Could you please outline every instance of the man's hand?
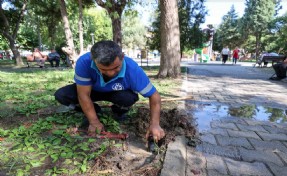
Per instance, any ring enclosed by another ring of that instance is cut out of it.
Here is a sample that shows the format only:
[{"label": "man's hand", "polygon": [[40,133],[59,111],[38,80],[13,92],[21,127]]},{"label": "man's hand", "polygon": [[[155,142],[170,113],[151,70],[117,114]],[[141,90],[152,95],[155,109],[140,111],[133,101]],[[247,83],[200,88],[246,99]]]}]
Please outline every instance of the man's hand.
[{"label": "man's hand", "polygon": [[154,142],[157,142],[165,136],[165,133],[163,129],[158,125],[150,125],[150,126],[147,131],[146,135],[146,139],[151,135],[152,135],[154,140],[156,141]]},{"label": "man's hand", "polygon": [[104,128],[103,124],[101,122],[97,122],[97,123],[90,124],[88,128],[88,135],[93,137],[97,135],[95,134],[99,134]]}]

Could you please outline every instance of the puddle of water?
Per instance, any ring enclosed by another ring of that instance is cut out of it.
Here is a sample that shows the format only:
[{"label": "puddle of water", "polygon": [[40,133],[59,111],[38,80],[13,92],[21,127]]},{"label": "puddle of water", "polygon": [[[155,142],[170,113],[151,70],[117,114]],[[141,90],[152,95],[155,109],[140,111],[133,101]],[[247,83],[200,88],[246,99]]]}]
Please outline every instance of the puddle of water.
[{"label": "puddle of water", "polygon": [[281,123],[287,122],[287,110],[280,109],[260,106],[252,105],[246,105],[238,107],[234,107],[222,105],[206,104],[194,104],[195,107],[190,112],[196,120],[198,127],[199,132],[205,131],[210,129],[210,122],[214,120],[218,120],[223,118],[232,117],[237,117],[244,118],[253,119],[261,121],[268,121],[272,122]]}]

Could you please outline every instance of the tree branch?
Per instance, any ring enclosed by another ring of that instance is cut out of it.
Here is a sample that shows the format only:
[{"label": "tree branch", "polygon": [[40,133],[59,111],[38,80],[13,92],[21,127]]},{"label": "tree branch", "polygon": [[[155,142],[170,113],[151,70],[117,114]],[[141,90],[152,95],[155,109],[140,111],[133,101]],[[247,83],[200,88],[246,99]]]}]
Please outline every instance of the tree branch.
[{"label": "tree branch", "polygon": [[0,15],[2,19],[4,22],[4,23],[3,26],[4,24],[4,28],[5,30],[9,29],[9,25],[10,26],[6,16],[5,15],[3,11],[2,5],[2,1],[0,1],[1,2],[0,6],[1,4],[0,9]]},{"label": "tree branch", "polygon": [[17,19],[19,19],[17,23],[13,32],[13,39],[15,39],[18,31],[19,29],[20,23],[23,17],[24,17],[24,13],[26,9],[27,3],[27,1],[24,1],[24,3],[21,9],[21,11],[19,15],[19,18]]}]

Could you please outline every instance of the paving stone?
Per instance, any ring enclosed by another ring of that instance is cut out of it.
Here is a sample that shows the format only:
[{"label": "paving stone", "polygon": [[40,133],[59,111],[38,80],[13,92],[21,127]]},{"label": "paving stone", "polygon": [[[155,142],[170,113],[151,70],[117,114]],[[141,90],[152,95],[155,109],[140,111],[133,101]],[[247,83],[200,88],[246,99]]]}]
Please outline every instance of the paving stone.
[{"label": "paving stone", "polygon": [[227,166],[230,173],[230,175],[236,176],[247,175],[265,176],[272,176],[272,172],[271,174],[270,172],[263,163],[259,162],[249,163],[250,162],[237,161],[230,159],[226,158],[224,159],[225,161]]},{"label": "paving stone", "polygon": [[[215,170],[207,170],[207,175],[210,176],[229,176],[231,175],[226,175],[218,172]],[[187,176],[189,176],[188,174]]]},{"label": "paving stone", "polygon": [[168,144],[168,150],[167,150],[163,166],[163,168],[161,171],[161,176],[185,176],[186,157],[187,153],[186,148],[186,141],[185,136],[177,136],[174,142]]},{"label": "paving stone", "polygon": [[258,126],[248,125],[237,124],[237,127],[242,131],[254,131],[267,132],[262,126]]},{"label": "paving stone", "polygon": [[257,132],[260,137],[265,141],[272,141],[276,140],[283,141],[287,141],[287,135],[285,134],[274,134],[259,132]]},{"label": "paving stone", "polygon": [[203,153],[216,155],[220,156],[233,158],[236,159],[240,159],[240,154],[236,147],[228,146],[219,146],[211,144],[204,142],[200,143],[202,144],[197,145],[196,149],[199,151],[203,152]]},{"label": "paving stone", "polygon": [[200,140],[204,142],[205,142],[216,145],[217,144],[215,139],[214,135],[210,134],[204,134],[200,136]]},{"label": "paving stone", "polygon": [[243,161],[252,162],[256,161],[261,162],[270,162],[276,164],[280,166],[282,166],[284,165],[280,159],[276,154],[271,151],[270,151],[250,150],[242,148],[239,148],[240,153],[240,157],[241,155]]},{"label": "paving stone", "polygon": [[222,157],[215,155],[208,154],[204,154],[205,158],[206,156],[207,166],[207,170],[214,170],[221,174],[227,174],[227,169],[223,160]]},{"label": "paving stone", "polygon": [[[279,128],[282,128],[286,130],[287,126],[287,123],[276,123],[275,126]],[[285,113],[287,113],[286,111]],[[284,107],[284,109],[285,109],[285,108]]]},{"label": "paving stone", "polygon": [[287,171],[287,167],[286,166],[282,167],[276,165],[271,163],[266,164],[268,165],[271,170],[274,174],[276,176],[282,176],[286,175]]},{"label": "paving stone", "polygon": [[272,127],[268,126],[263,126],[263,128],[264,128],[270,133],[275,134],[279,134],[279,133],[283,134],[287,134],[287,129],[283,128],[280,128],[276,126]]},{"label": "paving stone", "polygon": [[245,132],[247,131],[241,131],[231,130],[227,130],[228,134],[232,137],[241,137],[250,138],[254,138],[259,140],[261,139],[255,132],[251,131]]},{"label": "paving stone", "polygon": [[195,148],[187,147],[187,161],[186,172],[186,176],[193,176],[198,175],[203,176],[207,175],[206,172],[206,159],[202,154],[201,152],[198,152],[193,149]]},{"label": "paving stone", "polygon": [[287,153],[286,152],[278,151],[276,152],[279,157],[287,164]]},{"label": "paving stone", "polygon": [[228,136],[227,130],[226,129],[216,128],[212,128],[206,132],[201,133],[203,134],[210,133],[210,134],[217,135]]},{"label": "paving stone", "polygon": [[286,152],[287,154],[287,149],[281,142],[277,141],[266,141],[258,140],[250,138],[249,140],[253,146],[254,146],[256,150],[270,150],[272,151],[277,149],[283,152]]},{"label": "paving stone", "polygon": [[223,123],[219,121],[212,121],[211,123],[211,127],[214,128],[222,128],[231,129],[238,130],[238,129],[235,125],[234,123]]},{"label": "paving stone", "polygon": [[247,119],[243,119],[245,120],[247,124],[251,125],[255,125],[253,126],[258,125],[262,125],[274,127],[274,124],[270,122],[264,121],[259,121]]},{"label": "paving stone", "polygon": [[248,124],[243,120],[244,119],[232,117],[228,117],[228,118],[221,119],[220,121],[223,123],[227,123],[242,124],[246,124],[244,125]]},{"label": "paving stone", "polygon": [[240,147],[244,147],[248,149],[253,149],[253,148],[246,138],[240,137],[229,137],[218,135],[215,136],[219,144],[219,145],[224,146],[231,146]]}]

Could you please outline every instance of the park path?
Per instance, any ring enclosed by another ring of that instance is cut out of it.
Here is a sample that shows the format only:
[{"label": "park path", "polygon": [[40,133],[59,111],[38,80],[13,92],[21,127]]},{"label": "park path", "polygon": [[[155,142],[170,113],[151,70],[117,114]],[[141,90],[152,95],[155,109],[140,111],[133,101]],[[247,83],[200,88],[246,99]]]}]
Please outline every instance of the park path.
[{"label": "park path", "polygon": [[[240,63],[237,65],[228,64],[224,65],[215,62],[206,64],[195,63],[187,64],[187,73],[184,79],[182,87],[182,96],[193,96],[195,100],[188,100],[182,103],[179,108],[184,109],[186,114],[190,117],[191,122],[198,125],[198,141],[196,147],[189,147],[187,140],[184,136],[178,136],[174,143],[169,144],[163,167],[161,174],[163,176],[181,176],[206,175],[211,176],[220,175],[274,175],[278,176],[287,175],[287,127],[286,123],[278,123],[267,121],[248,118],[236,117],[228,115],[219,115],[220,111],[215,108],[210,110],[208,107],[218,107],[223,106],[226,108],[234,106],[252,105],[258,107],[262,106],[287,110],[287,81],[271,81],[267,79],[273,74],[272,68],[253,68],[251,64],[246,64]],[[195,113],[201,109],[201,113]],[[200,129],[202,125],[206,128]]]}]

